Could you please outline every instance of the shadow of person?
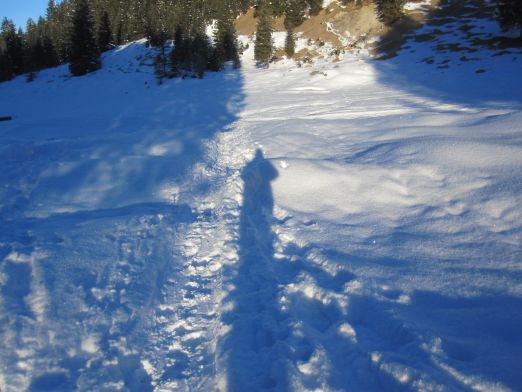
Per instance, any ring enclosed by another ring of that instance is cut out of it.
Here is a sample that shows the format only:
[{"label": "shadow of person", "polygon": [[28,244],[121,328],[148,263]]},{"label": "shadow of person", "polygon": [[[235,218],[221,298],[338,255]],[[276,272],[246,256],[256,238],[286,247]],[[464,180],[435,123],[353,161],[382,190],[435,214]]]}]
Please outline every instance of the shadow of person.
[{"label": "shadow of person", "polygon": [[274,269],[274,235],[271,229],[274,202],[270,183],[278,176],[277,170],[269,161],[265,159],[261,150],[257,150],[254,159],[245,166],[241,176],[244,182],[243,202],[240,215],[239,260],[228,276],[231,290],[226,301],[230,303],[229,311],[223,315],[223,321],[230,329],[222,347],[226,360],[228,383],[228,391],[287,390],[287,376],[284,363],[285,339],[288,334],[288,328],[285,324],[285,317],[280,311],[277,294],[278,278]]}]

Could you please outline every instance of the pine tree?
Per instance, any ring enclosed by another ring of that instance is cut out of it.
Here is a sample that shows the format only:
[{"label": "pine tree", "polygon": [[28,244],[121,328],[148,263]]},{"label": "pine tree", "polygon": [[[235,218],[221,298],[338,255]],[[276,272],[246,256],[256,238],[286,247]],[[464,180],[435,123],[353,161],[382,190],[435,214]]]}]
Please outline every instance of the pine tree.
[{"label": "pine tree", "polygon": [[12,71],[8,62],[7,57],[5,53],[5,51],[0,45],[0,82],[2,82],[11,79],[12,75]]},{"label": "pine tree", "polygon": [[38,37],[40,37],[43,48],[44,54],[44,59],[43,63],[42,68],[54,67],[60,63],[58,54],[55,46],[52,39],[51,34],[50,23],[42,17],[39,17],[37,24],[37,31]]},{"label": "pine tree", "polygon": [[155,57],[154,64],[155,74],[159,85],[163,84],[163,80],[167,75],[167,60],[166,55],[164,49],[162,49],[159,54]]},{"label": "pine tree", "polygon": [[70,16],[73,12],[73,7],[75,3],[72,1],[63,1],[58,4],[53,0],[50,0],[47,9],[47,20],[43,19],[39,20],[38,25],[42,23],[45,29],[45,35],[49,37],[51,40],[57,56],[58,63],[62,63],[69,60],[70,52]]},{"label": "pine tree", "polygon": [[306,10],[308,5],[306,0],[287,0],[285,10],[285,21],[284,21],[286,29],[293,29],[298,26],[304,21]]},{"label": "pine tree", "polygon": [[112,48],[114,43],[110,21],[107,11],[104,11],[100,20],[99,26],[97,34],[97,41],[99,50],[102,52],[106,51]]},{"label": "pine tree", "polygon": [[254,52],[254,57],[258,65],[267,67],[273,52],[272,31],[273,31],[270,14],[265,0],[261,0],[258,6],[257,12],[258,14],[258,19]]},{"label": "pine tree", "polygon": [[376,9],[379,20],[385,24],[390,25],[394,23],[398,20],[403,16],[403,8],[406,0],[376,0],[377,5]]},{"label": "pine tree", "polygon": [[269,7],[271,11],[274,16],[281,16],[285,13],[286,5],[287,0],[270,0],[268,4],[267,4]]},{"label": "pine tree", "polygon": [[170,61],[172,76],[174,77],[178,77],[182,76],[182,62],[186,54],[184,53],[185,47],[185,42],[184,31],[181,25],[177,25],[175,32],[173,46],[170,56]]},{"label": "pine tree", "polygon": [[522,41],[522,1],[518,0],[499,0],[497,4],[498,10],[498,16],[499,22],[503,30],[506,31],[515,28],[519,28],[519,37]]},{"label": "pine tree", "polygon": [[294,56],[295,52],[295,37],[293,32],[292,29],[287,29],[287,33],[285,43],[285,51],[286,55],[290,58]]},{"label": "pine tree", "polygon": [[[101,52],[110,48],[115,44],[121,44],[133,39],[148,37],[151,44],[162,47],[166,39],[174,36],[173,26],[183,26],[184,38],[171,55],[172,75],[184,76],[195,74],[202,76],[203,69],[220,70],[225,61],[233,61],[236,67],[240,67],[240,59],[234,22],[237,15],[245,11],[256,2],[261,1],[270,16],[264,19],[266,23],[275,14],[280,15],[284,12],[287,0],[48,0],[46,16],[39,18],[37,23],[30,21],[30,34],[17,31],[10,24],[4,24],[4,33],[0,34],[1,79],[8,79],[23,72],[35,72],[40,69],[69,61],[71,72],[75,75],[81,75],[96,69],[101,66],[99,55],[94,54],[94,47]],[[205,36],[205,29],[212,20],[218,20],[214,46]],[[268,55],[264,61],[268,62],[272,52],[270,32],[267,36],[265,27],[265,52],[268,47]],[[262,39],[257,54],[263,53]],[[305,2],[318,0],[291,0]],[[94,29],[92,20],[97,20]]]},{"label": "pine tree", "polygon": [[47,68],[56,66],[59,62],[58,61],[57,53],[56,52],[54,46],[50,37],[46,36],[45,35],[42,39],[42,43],[44,54],[43,64],[43,68]]},{"label": "pine tree", "polygon": [[195,76],[202,79],[207,68],[209,56],[209,43],[208,39],[206,35],[199,33],[194,39],[191,46],[192,52],[192,70]]},{"label": "pine tree", "polygon": [[124,43],[123,22],[120,18],[118,21],[116,35],[115,40],[117,45],[121,45]]},{"label": "pine tree", "polygon": [[20,29],[17,33],[14,23],[6,18],[3,19],[1,27],[1,37],[5,47],[3,51],[2,60],[3,65],[2,74],[2,80],[11,80],[14,76],[22,74],[24,70],[24,51],[23,34]]},{"label": "pine tree", "polygon": [[308,0],[308,4],[310,9],[310,11],[309,11],[311,15],[318,15],[322,9],[323,0]]},{"label": "pine tree", "polygon": [[237,36],[234,24],[233,11],[230,5],[225,4],[218,14],[217,27],[215,35],[215,46],[218,68],[221,68],[223,63],[227,61],[233,61],[236,68],[240,67],[240,62],[238,50]]},{"label": "pine tree", "polygon": [[92,20],[90,7],[87,0],[76,0],[73,18],[73,22],[71,34],[71,45],[70,64],[69,69],[74,76],[79,76],[96,70],[101,67],[100,55],[96,43],[94,32],[94,24]]}]

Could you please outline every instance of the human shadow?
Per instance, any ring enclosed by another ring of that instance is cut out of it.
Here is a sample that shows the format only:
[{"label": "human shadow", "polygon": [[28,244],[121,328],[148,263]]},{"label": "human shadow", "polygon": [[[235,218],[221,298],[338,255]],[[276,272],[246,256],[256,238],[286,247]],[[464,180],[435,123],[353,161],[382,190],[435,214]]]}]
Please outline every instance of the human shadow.
[{"label": "human shadow", "polygon": [[285,346],[283,341],[288,333],[285,317],[281,312],[278,301],[278,277],[276,273],[274,255],[274,235],[271,229],[274,202],[270,183],[278,176],[277,170],[263,155],[262,150],[257,150],[254,159],[245,166],[241,176],[244,182],[243,201],[240,218],[239,239],[239,264],[232,266],[225,276],[229,276],[232,288],[225,301],[232,309],[223,315],[222,321],[231,329],[222,346],[222,351],[226,357],[228,391],[287,390],[287,377],[284,363],[281,362],[284,357]]},{"label": "human shadow", "polygon": [[[254,158],[246,165],[241,174],[244,184],[243,199],[239,221],[238,262],[224,268],[223,275],[223,286],[229,289],[222,303],[223,312],[221,320],[227,331],[218,348],[228,391],[289,391],[296,387],[295,380],[304,388],[314,390],[330,385],[341,390],[376,390],[384,386],[390,390],[398,390],[398,383],[386,373],[380,371],[378,378],[361,381],[358,376],[365,371],[368,353],[358,348],[357,344],[336,331],[347,318],[337,302],[309,296],[300,291],[288,291],[288,287],[295,287],[309,278],[316,283],[317,290],[342,295],[345,284],[355,279],[355,275],[343,267],[332,274],[308,259],[315,249],[288,243],[280,250],[277,236],[272,229],[272,225],[278,222],[274,214],[274,200],[271,183],[278,175],[276,168],[263,155],[262,150],[257,150]],[[332,367],[322,375],[306,370],[309,365],[312,369],[319,353],[324,353]]]}]

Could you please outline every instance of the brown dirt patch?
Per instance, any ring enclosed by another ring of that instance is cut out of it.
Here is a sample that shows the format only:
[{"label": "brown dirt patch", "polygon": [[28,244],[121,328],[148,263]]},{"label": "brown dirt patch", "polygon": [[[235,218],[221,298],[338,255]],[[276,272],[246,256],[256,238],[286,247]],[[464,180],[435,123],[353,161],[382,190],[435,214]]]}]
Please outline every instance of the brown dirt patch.
[{"label": "brown dirt patch", "polygon": [[[375,15],[374,4],[369,0],[364,0],[356,6],[353,2],[343,6],[333,3],[317,15],[306,18],[304,22],[294,30],[297,33],[302,33],[302,37],[310,40],[316,44],[328,43],[339,50],[345,47],[339,36],[351,40],[356,41],[362,36],[373,36],[382,33],[384,26],[377,19]],[[236,28],[239,34],[251,36],[256,32],[257,20],[254,16],[254,10],[252,7],[248,12],[238,17],[236,21]],[[274,31],[285,31],[283,17],[273,18],[273,23]],[[334,30],[329,28],[329,24]]]}]

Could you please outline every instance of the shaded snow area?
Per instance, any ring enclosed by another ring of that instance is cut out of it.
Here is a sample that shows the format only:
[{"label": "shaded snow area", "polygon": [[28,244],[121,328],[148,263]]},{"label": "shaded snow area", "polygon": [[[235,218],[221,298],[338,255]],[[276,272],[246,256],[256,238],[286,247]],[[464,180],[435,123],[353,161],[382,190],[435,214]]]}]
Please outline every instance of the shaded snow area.
[{"label": "shaded snow area", "polygon": [[383,61],[347,54],[338,62],[318,61],[302,68],[286,60],[262,70],[251,64],[252,46],[246,51],[243,69],[207,75],[204,80],[168,80],[157,86],[144,43],[138,42],[105,54],[103,70],[81,78],[68,78],[65,67],[42,72],[32,84],[20,79],[0,85],[1,115],[15,116],[13,121],[0,123],[0,389],[6,391],[513,391],[522,389],[522,208],[522,57],[518,54],[494,56],[486,50],[474,54],[475,60],[442,68],[424,62],[423,42],[414,42],[396,58]]}]

